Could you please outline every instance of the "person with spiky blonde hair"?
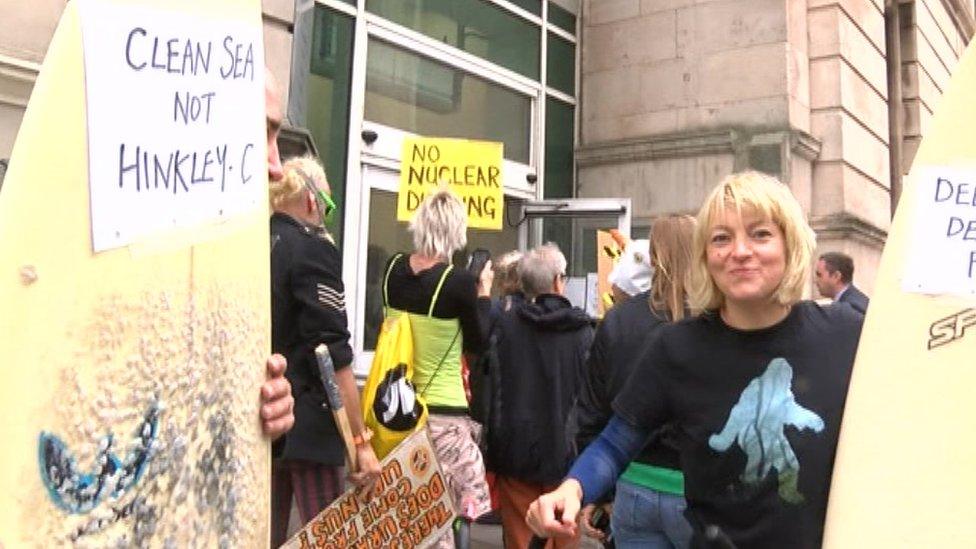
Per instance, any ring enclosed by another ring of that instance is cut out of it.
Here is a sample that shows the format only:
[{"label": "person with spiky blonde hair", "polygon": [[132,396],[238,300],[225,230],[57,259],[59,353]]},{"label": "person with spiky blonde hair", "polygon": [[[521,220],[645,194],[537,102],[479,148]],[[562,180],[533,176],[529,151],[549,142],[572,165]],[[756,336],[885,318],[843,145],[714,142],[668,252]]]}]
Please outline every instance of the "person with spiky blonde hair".
[{"label": "person with spiky blonde hair", "polygon": [[[481,427],[470,418],[462,375],[462,355],[468,356],[468,364],[474,364],[485,346],[482,328],[488,321],[493,271],[489,261],[478,278],[464,269],[454,269],[451,257],[467,244],[467,216],[463,202],[444,186],[422,200],[409,225],[414,245],[413,254],[396,254],[385,264],[383,285],[384,305],[393,314],[408,314],[414,338],[414,365],[413,384],[428,406],[428,428],[438,460],[459,514],[455,528],[466,533],[469,523],[491,509],[483,458],[477,443]],[[447,549],[454,547],[454,532],[449,532],[438,541],[438,546]]]},{"label": "person with spiky blonde hair", "polygon": [[773,177],[754,171],[728,175],[709,195],[699,212],[692,248],[689,304],[701,313],[684,321],[659,327],[649,339],[622,391],[615,397],[611,422],[579,457],[562,486],[532,503],[526,520],[539,535],[572,535],[576,530],[575,520],[581,504],[595,501],[613,486],[623,467],[640,451],[649,434],[669,423],[676,432],[688,506],[684,514],[692,527],[692,547],[770,547],[819,548],[822,540],[827,498],[843,409],[863,318],[849,307],[822,306],[800,298],[808,281],[815,238],[802,209],[788,188]]}]

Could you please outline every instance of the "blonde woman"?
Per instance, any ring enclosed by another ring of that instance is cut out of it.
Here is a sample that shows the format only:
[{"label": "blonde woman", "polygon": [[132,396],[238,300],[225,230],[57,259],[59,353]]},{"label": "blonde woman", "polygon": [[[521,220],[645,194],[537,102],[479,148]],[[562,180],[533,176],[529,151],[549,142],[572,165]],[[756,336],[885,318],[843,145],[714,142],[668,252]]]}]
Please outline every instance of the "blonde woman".
[{"label": "blonde woman", "polygon": [[272,470],[272,541],[275,548],[285,542],[293,496],[303,525],[308,522],[342,493],[342,471],[345,460],[344,444],[326,404],[326,396],[313,350],[320,344],[326,344],[334,361],[338,387],[349,414],[349,420],[356,442],[357,471],[350,471],[350,481],[365,489],[374,482],[380,470],[360,413],[359,395],[351,366],[353,354],[350,346],[340,266],[340,253],[325,230],[325,221],[333,208],[324,171],[314,156],[290,159],[283,165],[283,178],[269,182],[269,197],[271,208],[272,348],[287,358],[286,378],[290,381],[295,401],[295,424],[291,431],[276,442]]},{"label": "blonde woman", "polygon": [[[414,337],[414,387],[425,399],[428,406],[428,426],[437,456],[463,522],[454,526],[462,527],[491,509],[483,459],[476,441],[481,428],[469,417],[467,400],[462,379],[462,354],[479,355],[484,347],[482,328],[491,305],[489,296],[493,277],[490,262],[482,271],[481,281],[464,269],[455,269],[451,263],[452,255],[466,246],[467,217],[463,203],[448,190],[442,189],[426,197],[414,215],[409,227],[414,243],[414,251],[411,255],[397,254],[386,264],[383,288],[386,307],[409,313]],[[453,533],[449,533],[439,541],[439,547],[454,548]]]},{"label": "blonde woman", "polygon": [[813,548],[821,545],[829,484],[846,393],[863,318],[848,307],[825,307],[800,299],[809,278],[814,237],[796,200],[785,186],[770,176],[748,171],[727,177],[710,195],[700,211],[694,239],[690,291],[691,305],[705,312],[694,318],[661,327],[641,354],[640,363],[613,404],[615,414],[606,428],[580,457],[560,488],[535,500],[526,516],[529,524],[540,536],[573,534],[580,504],[594,501],[611,488],[625,465],[638,453],[650,432],[669,422],[676,426],[688,508],[685,514],[693,528],[692,546]]}]

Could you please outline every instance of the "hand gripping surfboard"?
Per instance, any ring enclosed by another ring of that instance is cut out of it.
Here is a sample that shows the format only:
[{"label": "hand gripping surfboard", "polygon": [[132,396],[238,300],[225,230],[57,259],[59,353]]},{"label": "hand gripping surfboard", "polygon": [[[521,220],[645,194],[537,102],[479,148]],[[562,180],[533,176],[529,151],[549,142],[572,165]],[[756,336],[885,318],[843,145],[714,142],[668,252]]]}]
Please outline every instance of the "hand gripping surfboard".
[{"label": "hand gripping surfboard", "polygon": [[972,134],[976,119],[976,50],[970,46],[962,57],[915,158],[888,237],[855,362],[834,469],[824,543],[829,548],[866,547],[972,547],[976,541],[976,397],[976,198],[976,141]]}]

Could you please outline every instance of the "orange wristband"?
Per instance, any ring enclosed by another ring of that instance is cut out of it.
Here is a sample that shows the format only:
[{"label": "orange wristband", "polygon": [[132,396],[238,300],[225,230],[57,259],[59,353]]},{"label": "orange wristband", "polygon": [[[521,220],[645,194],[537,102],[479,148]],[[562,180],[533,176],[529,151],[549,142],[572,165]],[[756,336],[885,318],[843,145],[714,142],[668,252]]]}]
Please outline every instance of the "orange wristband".
[{"label": "orange wristband", "polygon": [[353,437],[353,441],[356,446],[360,446],[364,445],[370,441],[374,434],[372,430],[366,427],[361,433]]}]

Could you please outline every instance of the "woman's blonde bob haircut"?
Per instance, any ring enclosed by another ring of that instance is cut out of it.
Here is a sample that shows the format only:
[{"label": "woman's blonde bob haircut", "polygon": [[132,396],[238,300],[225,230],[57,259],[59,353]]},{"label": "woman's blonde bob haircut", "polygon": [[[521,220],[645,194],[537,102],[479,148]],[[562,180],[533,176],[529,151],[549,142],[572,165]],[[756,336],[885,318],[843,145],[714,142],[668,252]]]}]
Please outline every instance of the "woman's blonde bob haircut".
[{"label": "woman's blonde bob haircut", "polygon": [[463,248],[467,243],[466,237],[467,221],[466,211],[463,203],[455,195],[445,188],[439,190],[427,196],[417,209],[409,225],[409,230],[412,234],[415,251],[425,256],[445,259],[449,262],[454,252]]},{"label": "woman's blonde bob haircut", "polygon": [[282,166],[283,178],[278,181],[269,181],[269,204],[272,211],[280,211],[289,204],[305,196],[309,191],[306,182],[316,188],[321,187],[321,183],[327,181],[326,175],[322,166],[316,157],[311,155],[289,158]]},{"label": "woman's blonde bob haircut", "polygon": [[772,298],[779,304],[789,306],[799,301],[810,279],[811,259],[816,243],[815,234],[807,222],[801,207],[789,189],[774,177],[754,171],[745,171],[728,176],[718,184],[705,201],[697,217],[698,222],[693,242],[693,258],[690,280],[690,303],[694,310],[717,310],[724,305],[725,298],[708,271],[707,256],[707,245],[713,224],[729,209],[735,210],[738,215],[755,212],[778,225],[784,235],[786,263],[783,277]]}]

